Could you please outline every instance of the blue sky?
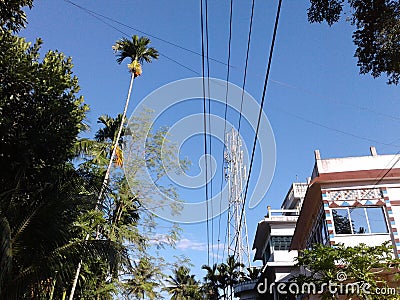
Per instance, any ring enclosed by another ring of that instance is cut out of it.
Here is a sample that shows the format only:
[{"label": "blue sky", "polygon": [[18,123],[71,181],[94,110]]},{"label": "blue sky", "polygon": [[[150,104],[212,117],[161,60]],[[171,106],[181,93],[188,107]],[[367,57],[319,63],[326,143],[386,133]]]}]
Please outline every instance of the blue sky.
[{"label": "blue sky", "polygon": [[[291,183],[296,180],[303,181],[311,174],[314,162],[313,150],[320,149],[322,158],[348,156],[369,155],[369,146],[375,145],[379,154],[395,153],[400,150],[400,106],[398,86],[387,86],[385,78],[374,79],[369,75],[359,75],[354,56],[355,48],[351,40],[352,28],[348,22],[342,21],[330,27],[325,24],[308,24],[306,15],[307,1],[285,0],[283,4],[264,110],[268,117],[275,135],[277,156],[275,174],[265,199],[255,208],[247,211],[250,245],[254,236],[257,223],[265,214],[267,205],[278,208]],[[20,34],[32,42],[38,36],[44,40],[43,50],[57,49],[72,57],[85,101],[91,108],[88,118],[94,133],[97,127],[96,120],[102,113],[114,116],[122,111],[129,81],[129,75],[125,63],[117,65],[111,47],[123,34],[110,27],[63,0],[36,1],[33,9],[28,14],[29,26]],[[74,0],[78,4],[150,34],[200,53],[201,47],[199,1],[166,1],[102,0],[90,1]],[[172,81],[201,75],[201,56],[188,52],[151,37],[153,45],[162,55],[158,61],[144,66],[144,73],[135,83],[129,114],[137,103],[152,91]],[[246,89],[258,102],[261,97],[277,1],[266,1],[256,0],[250,53]],[[230,82],[241,86],[242,82],[251,5],[251,1],[240,1],[234,0],[231,72]],[[219,1],[209,1],[209,56],[226,63],[227,56],[229,21],[229,0]],[[197,273],[202,276],[199,267],[207,261],[205,223],[183,226],[182,240],[175,251],[168,251],[164,257],[182,253],[191,258]],[[181,155],[189,157],[193,164],[190,174],[196,173],[198,160],[202,153],[202,147],[195,146],[202,142],[193,138],[183,147]],[[225,80],[227,70],[226,65],[210,61],[210,76]],[[181,191],[183,198],[190,197],[204,201],[204,189],[192,192]],[[219,167],[221,163],[221,144],[215,141],[213,154]],[[250,144],[255,134],[245,127],[242,132],[245,142]],[[141,33],[114,23],[106,21],[129,35]],[[213,243],[217,244],[218,218],[214,222]],[[228,120],[236,125],[238,115],[230,111]],[[211,109],[215,114],[222,115],[222,108],[214,104]],[[192,106],[189,110],[202,112],[202,106]],[[213,186],[214,191],[218,191],[220,180],[216,179]],[[165,125],[171,125],[173,117],[165,118]],[[187,67],[183,67],[165,58],[165,55]],[[223,217],[221,235],[225,232],[225,222]],[[260,160],[260,153],[256,152],[256,161]]]}]

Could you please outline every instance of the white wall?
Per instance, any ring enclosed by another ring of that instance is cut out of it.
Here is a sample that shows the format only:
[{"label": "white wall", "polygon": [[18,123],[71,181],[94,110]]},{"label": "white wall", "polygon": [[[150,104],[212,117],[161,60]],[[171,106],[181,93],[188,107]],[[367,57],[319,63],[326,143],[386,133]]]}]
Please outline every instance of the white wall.
[{"label": "white wall", "polygon": [[271,224],[271,236],[293,236],[295,228],[296,223],[292,222],[294,223],[278,224]]},{"label": "white wall", "polygon": [[278,250],[274,250],[273,255],[273,262],[293,262],[295,258],[296,256],[297,258],[297,251],[292,251]]},{"label": "white wall", "polygon": [[[317,160],[317,164],[319,173],[343,172],[348,171],[366,170],[381,169],[387,169],[389,165],[391,166],[395,160],[400,155],[380,155],[376,156],[349,157],[342,158],[338,158]],[[400,168],[400,161],[393,166],[393,168]]]},{"label": "white wall", "polygon": [[368,246],[376,246],[380,245],[384,242],[387,241],[391,241],[391,239],[390,234],[370,234],[356,235],[352,235],[340,236],[336,235],[334,241],[335,239],[335,243],[342,243],[346,246],[351,246],[351,247],[359,245],[360,243],[364,243]]},{"label": "white wall", "polygon": [[389,199],[394,200],[400,200],[400,187],[388,187],[387,190],[388,195]]},{"label": "white wall", "polygon": [[400,206],[392,206],[393,218],[394,216],[396,226],[399,231],[400,225]]}]

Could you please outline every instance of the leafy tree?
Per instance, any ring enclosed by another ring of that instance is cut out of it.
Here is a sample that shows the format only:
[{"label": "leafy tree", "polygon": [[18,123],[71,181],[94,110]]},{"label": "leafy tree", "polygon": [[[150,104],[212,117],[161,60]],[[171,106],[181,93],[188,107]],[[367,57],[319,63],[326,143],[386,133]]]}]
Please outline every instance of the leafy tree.
[{"label": "leafy tree", "polygon": [[104,240],[84,240],[85,232],[78,222],[81,217],[91,210],[96,202],[97,191],[81,172],[75,169],[71,163],[74,156],[73,147],[80,131],[86,128],[83,122],[88,108],[83,102],[83,97],[78,95],[79,90],[78,79],[73,75],[71,59],[56,51],[49,51],[41,60],[39,52],[41,43],[40,39],[33,45],[7,31],[0,34],[0,135],[2,143],[0,149],[0,232],[0,299],[19,299],[62,298],[71,279],[74,267],[79,260],[84,257],[101,260],[112,270],[119,250],[114,243]]},{"label": "leafy tree", "polygon": [[[381,299],[382,295],[374,293],[379,288],[386,288],[391,285],[397,287],[400,281],[392,282],[385,276],[385,270],[389,273],[398,273],[399,259],[393,259],[393,249],[385,243],[379,246],[367,246],[363,243],[353,247],[347,247],[342,244],[332,247],[316,244],[309,250],[304,250],[298,257],[297,266],[303,267],[307,272],[294,278],[301,287],[304,283],[311,284],[315,284],[317,291],[324,291],[321,295],[322,299],[337,299],[337,295],[331,294],[328,288],[329,284],[352,283],[358,283],[359,286],[370,287],[367,289],[348,289],[347,299],[354,299],[355,296],[359,299]],[[394,295],[385,295],[386,299],[399,299]]]},{"label": "leafy tree", "polygon": [[171,300],[181,300],[202,299],[200,292],[200,286],[198,281],[196,281],[195,276],[190,274],[190,268],[183,266],[181,266],[173,270],[174,276],[169,276],[167,280],[168,286],[164,288],[171,296]]},{"label": "leafy tree", "polygon": [[[86,297],[99,294],[102,299],[107,299],[115,295],[127,295],[130,291],[141,264],[131,262],[139,257],[148,260],[156,268],[160,269],[160,276],[164,276],[163,271],[167,267],[158,252],[168,246],[174,245],[179,233],[179,227],[173,226],[166,232],[161,232],[153,215],[147,210],[142,207],[142,203],[150,201],[153,191],[138,179],[136,192],[132,193],[120,165],[114,160],[116,166],[110,176],[110,183],[99,211],[94,211],[79,223],[85,228],[92,228],[92,235],[96,230],[99,238],[115,243],[130,255],[120,255],[120,260],[116,262],[116,272],[111,273],[109,267],[101,261],[90,259],[84,259],[77,283],[78,287],[76,297]],[[75,152],[80,154],[79,170],[87,175],[88,180],[94,183],[100,188],[110,158],[115,138],[123,115],[118,115],[116,119],[105,115],[98,119],[103,126],[95,133],[95,140],[81,140],[75,146]],[[167,163],[172,160],[171,156],[177,151],[174,145],[165,148],[163,160],[160,159],[160,147],[155,146],[162,144],[165,139],[167,128],[162,128],[148,133],[151,116],[149,111],[132,120],[131,127],[135,129],[130,133],[130,128],[125,127],[124,133],[128,133],[133,145],[146,133],[148,145],[146,149],[145,164],[150,166],[155,177],[161,178],[166,175],[163,163],[167,162],[166,166],[172,170],[182,171],[181,167]],[[133,171],[142,166],[142,160],[125,161],[121,155],[121,164],[129,164],[129,169]],[[121,148],[125,147],[125,140],[129,137],[125,136],[117,145]],[[151,257],[146,253],[153,253],[156,257]],[[101,217],[97,222],[96,215]]]},{"label": "leafy tree", "polygon": [[72,60],[59,52],[49,51],[41,62],[39,59],[40,39],[32,46],[23,39],[9,34],[0,35],[0,132],[2,139],[0,162],[2,166],[0,181],[1,189],[17,187],[21,190],[32,188],[31,179],[36,180],[37,175],[52,178],[50,170],[63,164],[69,159],[73,157],[72,146],[76,142],[78,133],[85,128],[83,121],[88,107],[83,104],[83,96],[76,96],[79,91],[78,79],[72,73]]},{"label": "leafy tree", "polygon": [[353,41],[357,48],[354,55],[358,60],[357,64],[360,68],[360,73],[363,74],[371,73],[374,78],[379,77],[383,72],[388,78],[388,83],[398,85],[400,78],[400,5],[399,1],[391,0],[310,0],[311,5],[308,11],[308,19],[311,23],[316,22],[320,23],[326,21],[329,26],[339,21],[346,9],[350,9],[350,15],[347,19],[354,25],[356,29],[353,33]]},{"label": "leafy tree", "polygon": [[8,1],[2,0],[4,1],[0,1],[0,34],[4,31],[8,31],[10,30],[15,32],[26,26],[27,21],[25,12],[21,9],[26,6],[32,9],[33,4],[33,0],[6,0]]}]

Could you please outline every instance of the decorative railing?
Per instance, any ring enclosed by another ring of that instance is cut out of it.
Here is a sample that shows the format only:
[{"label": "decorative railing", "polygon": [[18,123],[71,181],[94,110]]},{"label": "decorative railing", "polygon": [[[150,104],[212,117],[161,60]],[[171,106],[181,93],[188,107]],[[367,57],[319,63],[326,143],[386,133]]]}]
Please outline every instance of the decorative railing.
[{"label": "decorative railing", "polygon": [[382,197],[381,189],[377,188],[367,188],[365,189],[355,189],[341,190],[327,191],[326,194],[326,198],[327,200],[336,201],[357,200],[379,199],[383,198]]}]

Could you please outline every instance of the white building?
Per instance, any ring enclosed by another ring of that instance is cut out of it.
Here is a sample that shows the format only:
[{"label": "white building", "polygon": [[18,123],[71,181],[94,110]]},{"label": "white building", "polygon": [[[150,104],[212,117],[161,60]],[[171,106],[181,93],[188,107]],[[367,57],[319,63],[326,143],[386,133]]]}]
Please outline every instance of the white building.
[{"label": "white building", "polygon": [[[274,210],[268,209],[268,214],[258,224],[253,246],[256,251],[254,260],[263,260],[263,277],[257,282],[246,282],[235,287],[235,293],[242,299],[295,299],[291,294],[284,295],[276,292],[276,284],[287,281],[292,276],[300,272],[295,265],[297,251],[309,248],[316,243],[331,245],[342,243],[346,246],[353,246],[363,243],[369,246],[377,246],[388,240],[394,248],[393,257],[400,257],[400,241],[399,237],[400,223],[400,154],[390,155],[378,155],[375,148],[370,147],[371,156],[322,159],[318,150],[315,151],[315,164],[312,175],[308,183],[294,183],[288,193],[282,205],[281,210]],[[257,292],[257,287],[266,277],[268,285],[268,292],[262,295]],[[396,286],[393,274],[389,274],[389,279]]]},{"label": "white building", "polygon": [[[307,187],[307,183],[293,183],[286,196],[280,209],[274,211],[268,207],[268,213],[258,224],[252,250],[256,250],[254,261],[261,260],[263,264],[262,275],[260,279],[251,282],[247,281],[236,286],[235,293],[241,300],[246,299],[284,299],[284,298],[277,293],[273,285],[271,287],[270,283],[286,282],[294,275],[298,273],[298,268],[294,266],[297,255],[297,251],[289,251],[296,224]],[[264,294],[257,293],[257,285],[264,282],[268,285],[263,284],[267,290]],[[292,299],[286,297],[285,299]]]},{"label": "white building", "polygon": [[[332,245],[341,243],[347,246],[355,246],[361,243],[371,246],[377,246],[388,241],[393,247],[393,257],[400,257],[400,243],[398,231],[400,224],[400,155],[378,155],[372,146],[370,156],[321,159],[319,151],[315,150],[315,165],[309,186],[306,193],[296,227],[291,246],[291,250],[301,250],[310,248],[314,243],[321,243],[327,245]],[[398,269],[385,270],[385,277],[391,287],[399,287],[399,282],[394,276]],[[319,299],[315,295],[308,299]]]},{"label": "white building", "polygon": [[400,253],[400,244],[398,230],[400,223],[400,155],[377,155],[375,148],[371,146],[371,156],[337,158],[329,159],[321,159],[319,151],[315,150],[315,165],[296,228],[291,249],[298,250],[308,248],[314,243],[333,244],[342,243],[347,246],[352,246],[364,243],[370,246],[380,245],[385,241],[390,241],[395,250],[394,254],[397,258]]}]

